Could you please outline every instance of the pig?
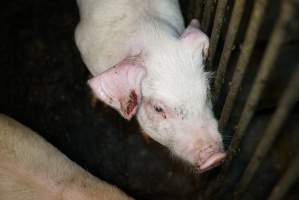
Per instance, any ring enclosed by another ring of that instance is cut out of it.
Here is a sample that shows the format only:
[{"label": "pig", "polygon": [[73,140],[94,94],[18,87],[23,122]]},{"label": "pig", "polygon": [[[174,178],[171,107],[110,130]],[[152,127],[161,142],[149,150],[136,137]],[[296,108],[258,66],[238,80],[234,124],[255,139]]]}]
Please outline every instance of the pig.
[{"label": "pig", "polygon": [[217,121],[213,115],[209,89],[209,81],[210,73],[204,71],[204,61],[208,55],[209,39],[199,28],[199,22],[194,18],[185,29],[178,1],[173,0],[77,0],[80,16],[80,21],[75,30],[75,41],[84,62],[92,76],[88,83],[96,97],[119,112],[125,119],[130,120],[135,114],[143,131],[150,137],[168,148],[175,155],[193,166],[199,173],[218,165],[225,157],[221,135],[218,130]]},{"label": "pig", "polygon": [[127,200],[132,199],[117,188],[102,181],[93,176],[73,162],[33,131],[12,119],[0,113],[0,199],[3,200],[100,200]]}]

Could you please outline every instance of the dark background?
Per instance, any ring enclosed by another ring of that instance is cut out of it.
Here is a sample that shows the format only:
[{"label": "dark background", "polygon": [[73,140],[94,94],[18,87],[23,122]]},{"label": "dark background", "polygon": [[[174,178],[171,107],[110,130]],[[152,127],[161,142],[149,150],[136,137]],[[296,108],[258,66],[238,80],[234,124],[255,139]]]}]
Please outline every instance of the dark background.
[{"label": "dark background", "polygon": [[[200,176],[192,173],[190,169],[171,157],[166,149],[153,141],[144,139],[135,120],[127,122],[123,119],[113,110],[99,103],[93,107],[91,101],[91,92],[86,84],[89,74],[82,61],[74,42],[74,29],[79,20],[77,6],[75,1],[43,0],[14,0],[1,2],[0,15],[1,30],[0,35],[1,40],[0,51],[0,112],[7,114],[38,132],[51,143],[73,160],[78,163],[84,168],[100,178],[118,186],[129,194],[138,199],[179,199],[197,199],[209,185],[204,184],[216,176],[217,169]],[[239,154],[235,160],[224,185],[224,191],[222,199],[229,199],[240,173],[248,161],[264,127],[267,123],[276,106],[278,98],[295,66],[298,53],[298,38],[290,35],[290,39],[286,42],[278,60],[276,69],[272,76],[269,86],[264,95],[258,111],[250,125]],[[244,199],[264,199],[294,156],[299,144],[298,139],[298,105],[289,118],[272,151],[262,165],[255,179],[248,189]],[[263,52],[269,32],[266,27],[262,33],[252,63],[258,62],[259,55]],[[187,22],[190,17],[190,1],[181,1],[183,11]],[[289,191],[288,198],[297,198],[298,183]],[[250,82],[255,72],[251,73],[245,82]],[[224,139],[227,145],[231,137],[225,137]],[[270,27],[272,17],[265,24]],[[246,95],[237,102],[241,105]],[[234,54],[238,55],[238,45]],[[243,92],[247,90],[245,84]],[[228,127],[228,136],[231,131]],[[243,40],[240,36],[239,43]],[[237,115],[232,119],[238,119]]]}]

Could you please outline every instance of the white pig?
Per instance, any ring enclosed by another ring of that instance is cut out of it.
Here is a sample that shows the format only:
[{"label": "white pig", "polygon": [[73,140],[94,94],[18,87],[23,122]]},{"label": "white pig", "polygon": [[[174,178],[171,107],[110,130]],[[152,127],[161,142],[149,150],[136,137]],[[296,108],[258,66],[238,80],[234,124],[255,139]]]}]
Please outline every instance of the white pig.
[{"label": "white pig", "polygon": [[125,118],[129,120],[135,115],[145,133],[158,142],[166,146],[176,155],[194,166],[201,172],[219,164],[226,157],[223,149],[222,138],[218,131],[217,122],[213,115],[209,95],[209,74],[204,71],[203,59],[207,56],[209,42],[208,37],[199,28],[198,20],[193,20],[185,30],[184,25],[178,2],[177,0],[77,0],[80,13],[80,21],[75,32],[75,39],[85,64],[94,77],[88,83],[98,98],[115,109]]},{"label": "white pig", "polygon": [[98,179],[87,172],[70,160],[55,148],[27,127],[4,115],[0,114],[0,199],[3,200],[129,200],[130,198],[117,188]]}]

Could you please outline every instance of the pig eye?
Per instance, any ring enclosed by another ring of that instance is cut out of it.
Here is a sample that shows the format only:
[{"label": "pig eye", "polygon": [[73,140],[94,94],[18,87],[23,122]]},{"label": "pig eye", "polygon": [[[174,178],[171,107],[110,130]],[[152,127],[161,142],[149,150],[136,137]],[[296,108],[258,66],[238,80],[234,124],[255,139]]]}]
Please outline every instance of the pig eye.
[{"label": "pig eye", "polygon": [[166,115],[163,109],[164,108],[162,108],[158,106],[154,106],[154,110],[158,113],[165,119],[166,119]]},{"label": "pig eye", "polygon": [[154,107],[155,111],[159,113],[165,112],[164,111],[161,107],[155,106]]}]

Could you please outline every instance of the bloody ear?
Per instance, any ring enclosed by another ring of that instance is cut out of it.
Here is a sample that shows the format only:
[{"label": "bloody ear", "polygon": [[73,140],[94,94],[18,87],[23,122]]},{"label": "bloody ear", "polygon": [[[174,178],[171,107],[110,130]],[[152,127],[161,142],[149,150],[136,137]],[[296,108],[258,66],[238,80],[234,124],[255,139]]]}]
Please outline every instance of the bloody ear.
[{"label": "bloody ear", "polygon": [[189,47],[196,49],[200,49],[202,50],[203,58],[206,59],[208,55],[209,41],[209,39],[206,34],[202,32],[199,28],[199,23],[197,19],[192,19],[190,23],[181,36],[181,40]]},{"label": "bloody ear", "polygon": [[137,108],[141,101],[142,96],[141,93],[141,83],[146,73],[145,69],[137,59],[134,59],[137,57],[129,57],[101,74],[94,77],[88,81],[89,85],[98,98],[105,103],[109,105],[118,111],[125,119],[130,120],[136,112]]}]

